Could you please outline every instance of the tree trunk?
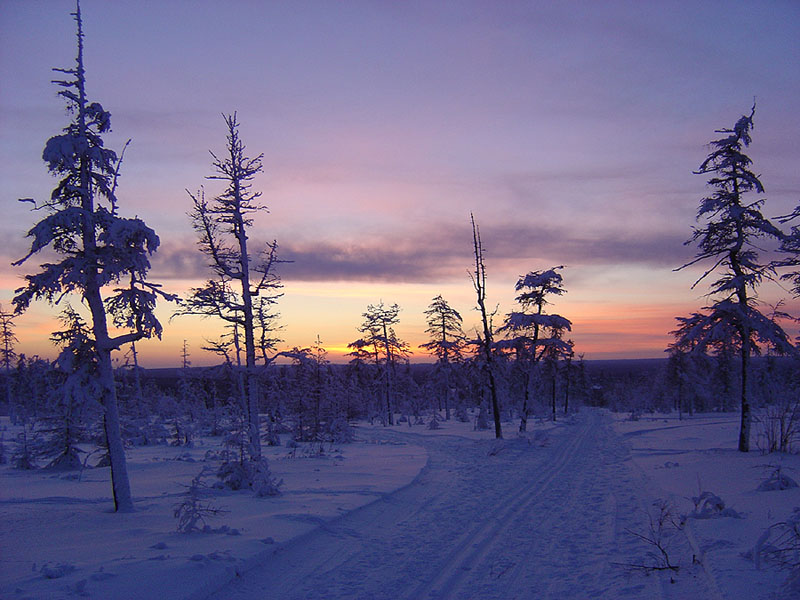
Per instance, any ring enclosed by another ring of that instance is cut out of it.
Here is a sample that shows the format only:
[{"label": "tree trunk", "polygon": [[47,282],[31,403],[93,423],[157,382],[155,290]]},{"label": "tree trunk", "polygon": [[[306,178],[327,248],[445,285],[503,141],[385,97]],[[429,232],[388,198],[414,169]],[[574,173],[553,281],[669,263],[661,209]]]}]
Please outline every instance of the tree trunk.
[{"label": "tree trunk", "polygon": [[747,391],[747,376],[749,365],[749,356],[750,352],[749,343],[749,331],[744,327],[741,355],[742,372],[741,375],[741,418],[738,450],[742,452],[749,452],[750,448],[750,439],[751,421],[750,406]]},{"label": "tree trunk", "polygon": [[448,361],[445,366],[445,384],[446,388],[445,399],[445,420],[448,421],[450,420],[451,416],[450,408],[452,403],[451,400],[451,396],[453,392],[451,381],[450,365]]},{"label": "tree trunk", "polygon": [[102,391],[102,403],[105,409],[104,418],[104,427],[109,455],[113,498],[116,512],[133,512],[134,508],[131,494],[124,447],[121,435],[119,415],[110,351],[106,350],[98,350],[98,376]]},{"label": "tree trunk", "polygon": [[523,403],[520,418],[519,432],[522,433],[526,432],[527,428],[527,422],[529,406],[529,398],[530,376],[526,369],[524,373],[523,382],[524,391],[523,396]]},{"label": "tree trunk", "polygon": [[385,319],[383,322],[383,328],[386,358],[385,375],[386,406],[388,425],[392,426],[394,425],[392,405],[392,382],[391,380],[394,373],[394,364],[388,337],[388,331]]},{"label": "tree trunk", "polygon": [[144,405],[144,396],[142,388],[138,362],[138,352],[135,345],[135,341],[131,345],[133,363],[134,381],[134,394],[136,402],[136,410],[135,414],[142,416],[147,414]]}]

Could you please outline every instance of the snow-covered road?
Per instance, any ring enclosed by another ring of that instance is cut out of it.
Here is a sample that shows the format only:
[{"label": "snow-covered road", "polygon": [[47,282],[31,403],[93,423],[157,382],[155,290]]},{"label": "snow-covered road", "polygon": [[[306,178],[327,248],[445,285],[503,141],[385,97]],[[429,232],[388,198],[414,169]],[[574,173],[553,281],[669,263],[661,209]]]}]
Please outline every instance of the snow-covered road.
[{"label": "snow-covered road", "polygon": [[508,441],[490,441],[387,431],[373,433],[381,440],[412,442],[429,450],[429,463],[414,482],[378,501],[350,513],[277,549],[267,560],[212,596],[216,599],[419,599],[660,598],[715,598],[701,567],[693,564],[681,532],[667,532],[666,539],[674,563],[681,562],[681,571],[672,584],[668,572],[641,573],[617,564],[657,564],[647,554],[649,547],[630,531],[647,534],[652,499],[643,492],[644,483],[626,461],[629,453],[604,413],[586,409],[544,445],[507,433]]}]

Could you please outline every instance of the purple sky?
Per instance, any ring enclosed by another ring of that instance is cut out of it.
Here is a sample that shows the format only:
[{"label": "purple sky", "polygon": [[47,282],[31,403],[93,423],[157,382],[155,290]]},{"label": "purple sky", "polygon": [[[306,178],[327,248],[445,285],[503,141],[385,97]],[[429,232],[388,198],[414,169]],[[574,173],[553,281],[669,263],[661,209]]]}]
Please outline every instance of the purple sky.
[{"label": "purple sky", "polygon": [[[141,215],[162,237],[163,251],[154,259],[153,278],[178,291],[194,284],[206,274],[185,214],[190,204],[185,188],[213,191],[208,150],[222,151],[225,131],[220,113],[238,111],[242,136],[252,154],[264,153],[265,173],[255,182],[271,212],[259,219],[252,238],[278,240],[283,257],[296,261],[281,268],[287,288],[279,306],[287,345],[310,345],[317,334],[335,351],[354,339],[365,305],[383,300],[403,306],[398,334],[415,344],[424,341],[422,310],[440,292],[462,313],[469,328],[477,320],[467,271],[471,261],[469,211],[473,211],[482,229],[489,275],[489,302],[511,311],[514,283],[519,274],[564,263],[567,294],[553,309],[574,321],[576,349],[591,358],[661,355],[675,316],[701,307],[703,289],[689,290],[695,272],[671,272],[693,255],[682,243],[690,234],[705,179],[691,173],[704,159],[715,129],[732,125],[758,99],[751,155],[767,189],[766,215],[786,214],[800,199],[800,3],[791,2],[339,2],[173,1],[110,2],[83,0],[89,94],[112,112],[114,131],[105,142],[117,150],[131,137],[119,189],[123,213]],[[70,0],[0,0],[0,197],[3,203],[0,300],[7,307],[19,277],[36,266],[11,269],[9,262],[25,253],[25,233],[35,218],[15,198],[47,196],[54,185],[40,158],[44,142],[67,123],[49,69],[71,66],[75,52]],[[188,339],[198,365],[212,359],[201,354],[202,334],[214,336],[214,324],[178,319],[169,324],[163,343],[146,345],[145,363],[177,362],[182,339]],[[22,351],[30,351],[53,330],[52,310],[39,306],[18,320]],[[775,301],[783,292],[765,287],[763,299]]]}]

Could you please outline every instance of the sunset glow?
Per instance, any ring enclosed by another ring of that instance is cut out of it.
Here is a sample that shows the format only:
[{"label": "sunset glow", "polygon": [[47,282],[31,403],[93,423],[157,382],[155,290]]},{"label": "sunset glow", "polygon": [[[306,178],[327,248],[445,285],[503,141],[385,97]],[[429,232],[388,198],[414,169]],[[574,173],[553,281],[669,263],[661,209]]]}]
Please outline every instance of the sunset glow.
[{"label": "sunset glow", "polygon": [[[153,257],[152,280],[181,295],[209,275],[186,215],[191,205],[185,189],[219,193],[208,151],[220,152],[226,140],[222,114],[237,111],[248,154],[264,153],[264,172],[255,182],[270,213],[259,214],[251,233],[253,247],[277,239],[285,294],[279,301],[281,349],[310,346],[319,334],[333,361],[343,361],[367,306],[381,301],[402,306],[397,334],[414,348],[413,360],[430,360],[417,347],[426,341],[423,311],[439,293],[462,315],[470,335],[478,321],[469,273],[473,266],[469,212],[481,227],[487,263],[489,304],[498,308],[495,324],[514,307],[514,282],[526,272],[562,264],[566,294],[550,308],[572,320],[576,353],[590,359],[661,357],[676,317],[702,308],[707,287],[690,288],[702,270],[673,271],[692,258],[694,248],[686,245],[706,180],[694,174],[718,128],[731,126],[758,98],[751,158],[766,187],[766,216],[786,214],[799,202],[800,5],[792,2],[742,3],[535,2],[381,3],[167,1],[148,4],[83,0],[89,95],[112,113],[113,130],[105,144],[118,151],[130,137],[118,189],[122,214],[141,216],[161,236],[161,251]],[[7,309],[23,275],[36,272],[37,259],[13,269],[9,263],[27,253],[25,233],[38,218],[17,198],[47,199],[54,184],[40,157],[45,141],[68,123],[50,69],[73,64],[72,0],[0,1],[0,127],[1,200],[0,301]],[[165,328],[163,339],[140,343],[141,361],[145,367],[177,364],[184,339],[197,366],[219,361],[200,347],[221,332],[219,323],[192,317],[171,318],[175,308],[164,304],[157,309]],[[49,338],[57,310],[39,302],[17,320],[18,352],[54,356]],[[771,283],[760,291],[762,301],[772,304],[789,294]],[[797,300],[787,303],[788,312],[800,313]]]}]

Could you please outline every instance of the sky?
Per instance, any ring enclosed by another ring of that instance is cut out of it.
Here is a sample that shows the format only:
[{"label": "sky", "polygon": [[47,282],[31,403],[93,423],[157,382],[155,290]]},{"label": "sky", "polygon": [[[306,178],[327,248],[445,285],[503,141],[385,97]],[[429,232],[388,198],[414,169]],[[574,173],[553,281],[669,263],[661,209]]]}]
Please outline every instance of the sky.
[{"label": "sky", "polygon": [[[83,1],[88,96],[111,112],[113,132],[105,137],[106,146],[119,151],[128,140],[118,192],[122,214],[142,217],[162,238],[149,278],[182,295],[210,275],[187,218],[191,202],[186,190],[220,193],[208,154],[225,150],[224,114],[237,112],[248,153],[263,156],[264,172],[253,182],[269,212],[258,215],[250,234],[254,245],[277,240],[284,296],[279,300],[282,348],[311,345],[318,335],[334,360],[340,360],[370,303],[398,303],[402,309],[396,334],[414,347],[426,341],[424,310],[439,293],[462,314],[468,333],[479,323],[469,272],[473,264],[470,212],[479,224],[485,250],[488,305],[497,308],[496,322],[514,308],[514,283],[522,274],[562,264],[566,293],[549,309],[571,319],[576,352],[590,359],[660,357],[670,340],[675,319],[707,304],[705,284],[691,289],[701,270],[673,270],[692,259],[694,247],[687,246],[707,177],[693,173],[709,152],[708,143],[757,103],[750,157],[766,188],[764,213],[770,217],[788,213],[800,200],[800,9],[798,2],[433,2],[282,2],[182,0]],[[72,67],[76,53],[71,0],[0,0],[0,301],[7,309],[23,275],[37,272],[34,258],[19,268],[9,264],[27,253],[25,234],[38,217],[17,198],[47,198],[55,184],[40,157],[45,142],[67,124],[68,117],[51,81],[53,67]],[[143,366],[178,365],[184,339],[196,366],[217,361],[200,347],[220,333],[216,322],[188,317],[170,318],[175,307],[162,305],[164,336],[139,345]],[[54,356],[49,339],[57,309],[40,302],[17,318],[18,352]],[[770,283],[759,294],[771,304],[789,294]],[[800,314],[797,300],[787,305]]]}]

